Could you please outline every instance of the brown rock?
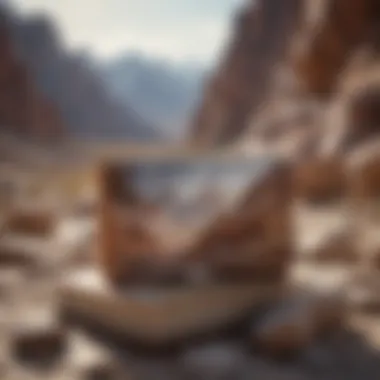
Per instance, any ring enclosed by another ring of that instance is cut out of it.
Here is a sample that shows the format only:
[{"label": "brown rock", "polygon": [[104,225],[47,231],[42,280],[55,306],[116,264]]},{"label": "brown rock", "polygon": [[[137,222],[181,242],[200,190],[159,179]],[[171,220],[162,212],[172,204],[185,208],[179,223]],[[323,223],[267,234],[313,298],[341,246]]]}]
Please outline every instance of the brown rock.
[{"label": "brown rock", "polygon": [[42,313],[37,313],[34,315],[24,315],[25,320],[16,324],[12,332],[11,351],[13,355],[16,359],[25,363],[40,365],[50,364],[55,362],[61,358],[67,347],[66,336],[64,329],[53,320]]},{"label": "brown rock", "polygon": [[329,93],[334,90],[340,73],[344,68],[349,58],[351,51],[368,36],[367,34],[373,22],[371,15],[371,8],[376,3],[372,0],[361,1],[357,0],[350,2],[350,7],[347,6],[347,2],[339,0],[332,0],[324,3],[319,13],[322,17],[317,18],[318,21],[312,25],[312,31],[309,24],[304,31],[304,47],[298,52],[295,66],[297,71],[303,79],[308,91],[324,94]]},{"label": "brown rock", "polygon": [[31,256],[27,252],[17,249],[13,247],[5,246],[0,246],[0,267],[5,268],[13,268],[15,267],[20,269],[23,268],[28,268],[34,266],[35,262]]},{"label": "brown rock", "polygon": [[68,367],[74,372],[76,378],[83,380],[121,380],[123,379],[121,370],[116,362],[108,350],[100,346],[97,342],[90,339],[74,330],[73,334],[70,337],[70,343],[71,343],[68,363]]},{"label": "brown rock", "polygon": [[380,247],[377,247],[374,251],[372,255],[372,260],[373,264],[376,269],[380,270]]},{"label": "brown rock", "polygon": [[350,231],[342,231],[344,232],[337,233],[332,236],[327,237],[324,241],[320,242],[316,248],[311,252],[310,257],[312,260],[321,263],[355,263],[359,261],[360,257],[357,250],[355,246],[354,234]]},{"label": "brown rock", "polygon": [[0,56],[1,60],[0,71],[0,122],[3,128],[10,128],[11,132],[37,137],[52,137],[55,139],[60,136],[62,130],[61,122],[55,108],[44,99],[40,95],[30,79],[26,69],[14,54],[14,47],[10,35],[9,29],[2,20],[0,28]]},{"label": "brown rock", "polygon": [[294,170],[293,181],[294,196],[308,202],[317,203],[324,203],[333,200],[337,200],[341,199],[345,196],[347,183],[345,167],[343,159],[339,157],[327,157],[325,158],[312,158],[297,164]]},{"label": "brown rock", "polygon": [[[289,126],[289,116],[279,115],[284,100],[308,108],[305,104],[308,100],[317,98],[328,101],[334,98],[350,68],[358,47],[364,46],[374,52],[373,57],[376,65],[376,49],[378,49],[378,38],[374,37],[378,31],[378,0],[353,0],[348,3],[343,0],[328,0],[326,1],[290,1],[286,3],[262,1],[249,3],[237,20],[234,37],[219,68],[211,80],[194,122],[194,141],[201,144],[227,144],[238,138],[244,139],[247,131],[257,138],[259,134],[255,133],[261,126],[261,116],[267,114],[265,126],[260,132],[261,136],[269,135],[269,140],[276,136],[281,136],[280,140],[286,141],[295,138],[289,132],[298,121],[294,120]],[[368,106],[355,105],[355,119],[363,117],[363,113],[370,114],[376,103],[376,96],[373,91],[364,101]],[[377,128],[356,123],[353,129],[362,136],[373,133]],[[292,78],[286,81],[278,80],[277,74],[283,69],[294,72]],[[317,116],[312,123],[322,130],[323,119]],[[321,109],[325,107],[327,103],[319,105]]]},{"label": "brown rock", "polygon": [[280,279],[285,272],[292,255],[292,248],[289,191],[289,172],[286,165],[276,164],[257,180],[247,192],[245,196],[232,213],[220,217],[206,229],[192,248],[188,256],[190,261],[204,261],[209,266],[210,270],[216,277],[224,279],[236,279],[252,281]]},{"label": "brown rock", "polygon": [[345,314],[345,307],[343,301],[339,297],[331,296],[322,296],[306,294],[302,296],[294,296],[290,298],[285,298],[281,304],[276,306],[263,317],[262,321],[253,325],[252,336],[253,342],[261,350],[272,356],[281,356],[292,355],[309,346],[323,335],[342,325]]},{"label": "brown rock", "polygon": [[13,233],[37,236],[48,236],[52,234],[56,225],[56,219],[55,215],[51,212],[43,210],[37,210],[17,209],[10,212],[6,220],[6,228]]},{"label": "brown rock", "polygon": [[349,107],[349,123],[348,127],[350,140],[356,143],[363,141],[369,138],[378,136],[380,132],[380,84],[373,84],[362,90],[351,99]]},{"label": "brown rock", "polygon": [[350,197],[355,200],[368,201],[377,199],[380,195],[380,143],[378,140],[374,140],[368,143],[363,144],[348,156],[349,188]]},{"label": "brown rock", "polygon": [[362,312],[368,314],[372,313],[373,314],[378,315],[380,311],[380,306],[379,287],[380,283],[378,278],[378,274],[376,270],[370,270],[362,273],[358,273],[353,279],[351,285],[348,289],[348,299],[350,303],[350,307],[354,310]]},{"label": "brown rock", "polygon": [[195,117],[194,124],[194,139],[196,143],[205,144],[223,144],[235,139],[247,128],[251,114],[262,106],[269,89],[271,76],[276,62],[284,56],[289,39],[297,24],[302,2],[295,0],[285,2],[276,0],[270,1],[249,2],[236,19],[234,37],[216,74],[211,80],[205,94],[203,102]]}]

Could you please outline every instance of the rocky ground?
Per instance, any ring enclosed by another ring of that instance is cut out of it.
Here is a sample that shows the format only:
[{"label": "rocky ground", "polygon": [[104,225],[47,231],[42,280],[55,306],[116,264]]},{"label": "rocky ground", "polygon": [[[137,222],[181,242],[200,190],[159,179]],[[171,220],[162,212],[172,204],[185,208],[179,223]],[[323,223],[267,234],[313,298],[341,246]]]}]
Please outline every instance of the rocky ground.
[{"label": "rocky ground", "polygon": [[[5,380],[52,379],[227,379],[349,379],[378,379],[380,375],[380,329],[378,289],[380,285],[377,269],[366,260],[353,258],[346,246],[339,245],[344,239],[336,239],[352,225],[343,205],[317,209],[300,204],[295,207],[294,218],[299,249],[298,256],[291,268],[289,278],[294,290],[282,303],[275,302],[263,313],[241,329],[183,344],[175,349],[152,353],[116,342],[104,335],[64,321],[60,316],[57,289],[60,278],[79,266],[93,266],[95,225],[94,215],[83,205],[74,212],[67,211],[58,216],[58,222],[51,231],[33,232],[33,236],[23,233],[11,231],[3,226],[0,242],[0,377]],[[325,292],[323,296],[312,295],[317,290]]]}]

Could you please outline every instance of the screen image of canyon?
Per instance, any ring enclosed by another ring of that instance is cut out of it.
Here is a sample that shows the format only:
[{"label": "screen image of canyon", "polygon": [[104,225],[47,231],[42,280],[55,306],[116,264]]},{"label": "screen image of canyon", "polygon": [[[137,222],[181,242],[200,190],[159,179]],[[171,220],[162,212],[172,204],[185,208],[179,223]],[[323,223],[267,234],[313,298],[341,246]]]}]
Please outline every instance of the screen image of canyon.
[{"label": "screen image of canyon", "polygon": [[211,223],[220,213],[233,207],[259,173],[255,163],[250,160],[239,162],[228,162],[224,164],[220,162],[203,162],[198,159],[195,163],[183,161],[162,162],[132,166],[130,176],[125,175],[125,183],[127,188],[130,180],[131,199],[130,210],[136,212],[131,216],[134,222],[140,212],[142,221],[150,225],[152,232],[162,243],[162,254],[173,254],[195,238],[206,225]]},{"label": "screen image of canyon", "polygon": [[380,380],[380,0],[97,0],[0,0],[0,380],[249,380]]}]

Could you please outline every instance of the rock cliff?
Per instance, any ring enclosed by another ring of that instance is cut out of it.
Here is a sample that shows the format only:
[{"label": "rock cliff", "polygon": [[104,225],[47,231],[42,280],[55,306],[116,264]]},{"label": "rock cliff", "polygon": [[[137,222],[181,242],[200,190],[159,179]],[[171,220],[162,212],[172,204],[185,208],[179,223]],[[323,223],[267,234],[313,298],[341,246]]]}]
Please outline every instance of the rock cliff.
[{"label": "rock cliff", "polygon": [[[350,136],[343,137],[336,124],[342,124],[348,117],[352,120],[365,113],[373,113],[371,104],[376,102],[377,85],[373,85],[374,79],[361,79],[370,67],[375,76],[379,66],[379,4],[377,0],[356,1],[324,0],[283,1],[269,0],[250,3],[238,18],[235,27],[235,33],[225,57],[209,85],[202,104],[194,120],[193,131],[194,142],[198,144],[219,145],[241,140],[248,147],[255,141],[280,141],[286,148],[309,153],[317,149],[318,140],[333,140],[348,143]],[[346,110],[350,109],[354,98],[361,97],[358,93],[366,92],[366,106],[360,106],[356,101],[356,116],[348,116]],[[365,80],[368,86],[358,85]]]},{"label": "rock cliff", "polygon": [[264,101],[269,87],[271,75],[275,65],[284,57],[289,39],[298,22],[301,1],[297,0],[273,0],[260,2],[252,1],[238,15],[235,21],[235,31],[231,42],[226,51],[219,68],[211,80],[204,96],[203,103],[195,116],[194,125],[194,137],[197,142],[206,144],[210,142],[219,144],[227,143],[238,136],[244,130],[253,111],[260,109]]},{"label": "rock cliff", "polygon": [[52,137],[57,137],[61,135],[63,131],[63,126],[59,114],[54,106],[36,87],[25,66],[17,57],[14,50],[6,20],[0,13],[0,121],[1,129],[13,133],[41,138]]},{"label": "rock cliff", "polygon": [[[27,107],[34,110],[34,116],[25,116],[23,111],[19,112],[18,117],[35,118],[32,128],[30,120],[21,122],[4,119],[5,124],[26,125],[32,129],[50,130],[56,132],[50,125],[59,121],[48,121],[54,118],[61,121],[61,128],[68,137],[92,138],[125,139],[129,141],[141,141],[154,140],[160,137],[156,129],[147,123],[131,109],[124,105],[121,105],[107,93],[99,75],[81,55],[67,50],[58,30],[52,22],[44,16],[37,15],[26,17],[21,17],[11,10],[0,6],[0,14],[3,20],[4,38],[2,53],[2,64],[5,70],[14,70],[11,74],[3,72],[13,90],[3,87],[9,103],[4,103],[4,108],[9,109],[13,107],[21,110],[23,101],[30,103],[38,96],[29,93],[39,94],[38,97],[48,99],[42,109],[33,108],[32,104]],[[19,78],[20,83],[16,86],[10,82],[12,77]],[[16,90],[17,86],[23,86]]]}]

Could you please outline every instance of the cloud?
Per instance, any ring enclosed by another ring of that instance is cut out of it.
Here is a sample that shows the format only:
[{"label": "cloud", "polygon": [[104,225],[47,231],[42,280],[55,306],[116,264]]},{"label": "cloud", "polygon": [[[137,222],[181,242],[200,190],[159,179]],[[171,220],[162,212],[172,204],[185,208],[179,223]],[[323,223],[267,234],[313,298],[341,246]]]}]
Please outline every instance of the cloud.
[{"label": "cloud", "polygon": [[229,32],[230,18],[236,8],[243,0],[151,0],[147,1],[139,0],[16,0],[12,1],[19,5],[20,9],[26,12],[37,11],[43,11],[54,17],[58,23],[69,46],[76,48],[88,48],[96,54],[102,57],[110,57],[119,54],[128,49],[139,50],[145,53],[158,55],[176,60],[185,60],[212,61],[216,56]]}]

